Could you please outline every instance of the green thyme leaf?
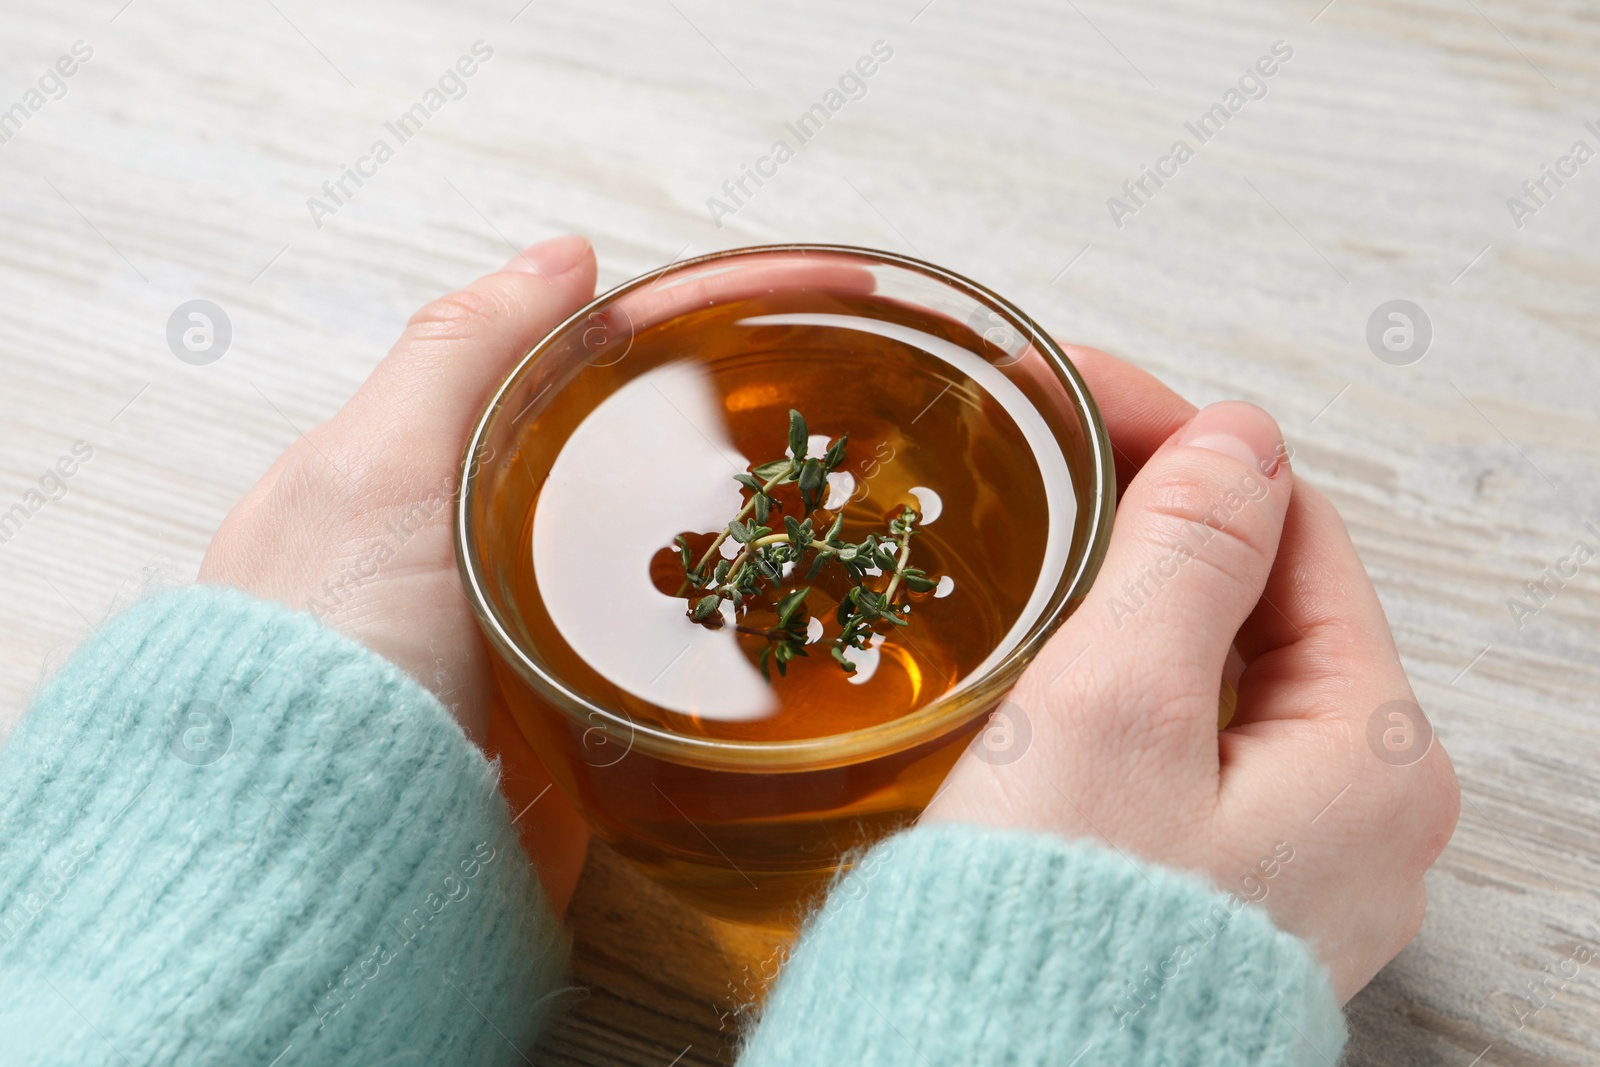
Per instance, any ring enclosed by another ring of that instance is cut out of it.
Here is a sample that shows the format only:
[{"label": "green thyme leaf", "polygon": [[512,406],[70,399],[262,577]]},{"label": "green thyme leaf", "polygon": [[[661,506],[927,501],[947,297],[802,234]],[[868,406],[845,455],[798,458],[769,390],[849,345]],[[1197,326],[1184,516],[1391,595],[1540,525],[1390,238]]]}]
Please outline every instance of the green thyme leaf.
[{"label": "green thyme leaf", "polygon": [[825,476],[821,463],[814,459],[806,459],[801,467],[798,481],[803,500],[808,511],[815,510],[820,491],[825,484]]},{"label": "green thyme leaf", "polygon": [[[752,469],[751,473],[753,477],[764,483],[786,472],[793,473],[791,469],[794,465],[790,459],[784,458],[762,464]],[[778,484],[786,484],[793,481],[793,477],[788,477]]]},{"label": "green thyme leaf", "polygon": [[[686,576],[679,595],[703,589],[706,595],[690,595],[689,617],[696,622],[711,622],[726,601],[744,619],[748,600],[772,606],[777,624],[765,630],[739,627],[740,632],[764,638],[756,657],[763,675],[770,683],[772,666],[785,678],[788,663],[807,654],[812,624],[804,605],[816,581],[832,561],[850,582],[833,613],[840,628],[830,653],[846,673],[857,671],[845,653],[868,649],[886,633],[885,626],[906,627],[913,604],[896,598],[902,584],[909,593],[925,593],[938,587],[936,581],[908,562],[918,513],[907,505],[887,525],[887,531],[869,532],[858,543],[840,539],[846,522],[843,509],[832,515],[825,537],[816,535],[815,516],[831,475],[846,461],[849,433],[832,440],[820,457],[809,456],[810,429],[800,412],[791,410],[788,428],[789,456],[755,465],[733,477],[748,494],[741,507],[696,562],[685,535],[673,539]],[[773,490],[797,483],[803,507],[799,515],[786,515],[782,497]],[[786,582],[804,566],[806,585],[784,589]],[[775,513],[782,517],[782,533],[775,536],[766,524]]]},{"label": "green thyme leaf", "polygon": [[806,586],[787,594],[777,605],[778,627],[787,627],[792,617],[800,607],[811,590]]},{"label": "green thyme leaf", "polygon": [[791,455],[797,461],[804,461],[807,457],[809,433],[805,419],[798,410],[790,409],[789,414],[788,442]]},{"label": "green thyme leaf", "polygon": [[847,432],[831,443],[825,454],[823,462],[828,472],[834,472],[843,462],[850,434]]}]

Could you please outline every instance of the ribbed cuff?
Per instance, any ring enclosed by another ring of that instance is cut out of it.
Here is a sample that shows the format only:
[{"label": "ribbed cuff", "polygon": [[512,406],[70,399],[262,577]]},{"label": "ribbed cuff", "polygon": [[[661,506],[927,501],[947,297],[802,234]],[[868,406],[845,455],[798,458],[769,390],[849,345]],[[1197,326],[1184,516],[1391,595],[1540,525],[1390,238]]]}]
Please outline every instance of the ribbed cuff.
[{"label": "ribbed cuff", "polygon": [[191,587],[142,602],[93,635],[42,692],[0,757],[0,1064],[256,1063],[287,1067],[315,1064],[522,1062],[544,1020],[566,964],[567,940],[518,845],[492,768],[436,699],[390,664],[309,617],[221,588]]},{"label": "ribbed cuff", "polygon": [[1325,973],[1301,941],[1277,930],[1258,907],[1234,907],[1226,896],[1188,875],[1138,863],[1097,846],[1029,833],[945,825],[911,830],[878,846],[839,884],[809,925],[768,1000],[739,1062],[741,1067],[852,1063],[914,1067],[974,1064],[1065,1067],[1328,1065],[1337,1063],[1345,1040],[1344,1024]]}]

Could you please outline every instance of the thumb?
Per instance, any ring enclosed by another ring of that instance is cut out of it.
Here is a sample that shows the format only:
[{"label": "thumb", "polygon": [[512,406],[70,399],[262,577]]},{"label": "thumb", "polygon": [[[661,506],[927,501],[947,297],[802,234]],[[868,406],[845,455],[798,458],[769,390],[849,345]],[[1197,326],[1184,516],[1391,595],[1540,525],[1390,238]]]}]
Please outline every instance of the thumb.
[{"label": "thumb", "polygon": [[1266,411],[1245,402],[1223,402],[1204,408],[1171,436],[1132,480],[1118,508],[1106,560],[1079,614],[1092,628],[1091,640],[1101,654],[1120,658],[1118,677],[1135,679],[1146,700],[1120,702],[1126,707],[1167,707],[1214,732],[1217,690],[1231,642],[1259,600],[1275,558],[1293,483],[1280,429]]},{"label": "thumb", "polygon": [[367,447],[410,456],[410,462],[429,469],[453,470],[473,423],[492,391],[537,342],[593,296],[596,276],[595,254],[585,238],[571,234],[539,243],[514,256],[500,271],[481,277],[461,290],[433,301],[413,315],[395,346],[336,417],[334,422],[359,427]]}]

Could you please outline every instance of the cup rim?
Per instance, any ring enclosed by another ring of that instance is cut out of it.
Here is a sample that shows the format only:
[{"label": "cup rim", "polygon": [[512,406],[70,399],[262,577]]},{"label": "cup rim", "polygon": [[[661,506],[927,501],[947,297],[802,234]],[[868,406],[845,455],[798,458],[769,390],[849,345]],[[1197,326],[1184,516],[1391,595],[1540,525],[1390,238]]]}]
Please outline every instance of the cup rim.
[{"label": "cup rim", "polygon": [[[866,756],[894,752],[943,736],[969,718],[971,690],[991,679],[1014,677],[1035,656],[1070,606],[1081,600],[1105,556],[1115,504],[1115,468],[1108,431],[1084,379],[1060,345],[1016,305],[971,279],[918,258],[860,246],[814,243],[788,243],[739,247],[675,261],[624,282],[593,299],[545,334],[504,378],[476,421],[460,462],[455,500],[454,538],[459,574],[478,623],[500,657],[555,707],[585,731],[599,729],[635,748],[672,763],[757,773],[848,765]],[[1025,637],[999,662],[967,686],[948,692],[900,718],[846,732],[812,738],[760,741],[697,737],[634,721],[626,712],[606,708],[568,687],[523,650],[486,592],[482,564],[473,551],[475,524],[471,516],[479,471],[473,462],[509,392],[554,337],[601,308],[666,276],[708,264],[746,256],[787,252],[835,254],[898,267],[928,276],[1004,311],[1015,320],[1064,385],[1090,445],[1093,483],[1087,496],[1091,519],[1085,549],[1063,569],[1063,577],[1076,564],[1064,597],[1034,623]]]}]

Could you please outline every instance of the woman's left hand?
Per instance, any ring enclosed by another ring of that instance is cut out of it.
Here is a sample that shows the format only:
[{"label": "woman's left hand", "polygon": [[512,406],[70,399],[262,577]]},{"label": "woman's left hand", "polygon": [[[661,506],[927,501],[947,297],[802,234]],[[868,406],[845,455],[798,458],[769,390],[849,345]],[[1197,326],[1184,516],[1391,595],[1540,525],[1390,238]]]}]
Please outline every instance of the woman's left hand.
[{"label": "woman's left hand", "polygon": [[497,271],[427,305],[411,318],[399,340],[351,400],[334,417],[291,446],[225,518],[201,564],[200,581],[231,585],[309,612],[391,661],[436,695],[478,745],[490,747],[505,760],[505,792],[517,809],[540,797],[517,821],[558,912],[564,909],[576,884],[588,842],[587,828],[557,789],[541,797],[549,776],[509,723],[492,714],[493,681],[485,646],[459,579],[452,538],[453,492],[467,435],[493,390],[538,340],[592,297],[596,278],[595,256],[586,239],[567,235],[532,246]]}]

